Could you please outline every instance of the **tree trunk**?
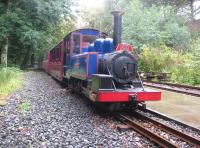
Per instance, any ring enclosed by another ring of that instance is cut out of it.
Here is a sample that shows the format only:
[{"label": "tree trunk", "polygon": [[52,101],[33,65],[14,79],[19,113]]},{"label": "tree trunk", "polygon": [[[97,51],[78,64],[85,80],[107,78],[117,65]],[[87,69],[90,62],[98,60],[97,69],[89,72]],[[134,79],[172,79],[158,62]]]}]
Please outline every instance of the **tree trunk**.
[{"label": "tree trunk", "polygon": [[3,67],[7,67],[7,59],[8,51],[9,41],[8,36],[5,41],[5,44],[2,49],[1,58],[1,64]]},{"label": "tree trunk", "polygon": [[35,59],[34,52],[31,56],[30,63],[31,61],[31,67],[34,67],[35,63]]},{"label": "tree trunk", "polygon": [[[1,56],[1,66],[6,67],[7,67],[7,60],[8,54],[9,40],[8,36],[9,36],[8,34],[7,36],[4,40],[5,42],[2,49]],[[6,10],[6,14],[8,14],[10,8],[10,4],[11,6],[10,0],[7,0],[6,4],[7,8]]]},{"label": "tree trunk", "polygon": [[28,49],[26,53],[22,63],[20,67],[22,69],[23,69],[27,68],[30,61],[30,59],[32,51],[31,49]]},{"label": "tree trunk", "polygon": [[191,20],[194,21],[195,20],[194,11],[194,0],[190,0],[190,4],[191,14]]}]

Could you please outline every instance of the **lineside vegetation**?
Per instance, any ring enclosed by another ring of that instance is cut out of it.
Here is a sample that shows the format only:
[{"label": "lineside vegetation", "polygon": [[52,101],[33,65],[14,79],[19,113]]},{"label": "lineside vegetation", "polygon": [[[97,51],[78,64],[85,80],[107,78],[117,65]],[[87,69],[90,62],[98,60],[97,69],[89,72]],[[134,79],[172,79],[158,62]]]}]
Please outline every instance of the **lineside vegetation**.
[{"label": "lineside vegetation", "polygon": [[13,92],[17,89],[22,85],[22,79],[23,73],[19,68],[13,67],[9,67],[5,68],[0,68],[0,105],[1,105],[5,104],[6,100],[5,99],[6,96],[12,92]]},{"label": "lineside vegetation", "polygon": [[[38,0],[28,1],[20,0],[16,1],[2,0],[0,4],[0,53],[1,59],[0,64],[3,66],[17,65],[23,69],[34,65],[35,61],[41,64],[42,59],[45,53],[59,42],[71,30],[83,28],[92,28],[100,30],[107,33],[112,37],[112,17],[109,12],[112,10],[121,10],[125,12],[123,18],[123,27],[122,38],[123,42],[133,45],[134,51],[138,58],[140,69],[145,72],[167,72],[172,73],[171,81],[179,83],[195,85],[200,85],[200,29],[194,32],[186,25],[198,21],[196,18],[200,11],[200,7],[196,7],[195,4],[198,0],[178,0],[180,1],[164,0],[157,1],[151,0],[105,0],[103,6],[98,8],[88,9],[78,4],[78,1],[66,0],[56,0],[52,1],[46,0]],[[75,26],[80,23],[84,25],[79,27]]]},{"label": "lineside vegetation", "polygon": [[[88,21],[88,17],[91,23],[88,23],[88,27],[95,27],[109,33],[112,37],[112,17],[107,17],[111,11],[108,10],[119,9],[125,12],[123,18],[123,27],[122,38],[123,42],[131,44],[134,48],[134,52],[138,58],[140,71],[145,72],[166,72],[172,74],[171,81],[177,83],[195,85],[200,85],[200,31],[195,32],[191,32],[187,25],[188,23],[192,23],[196,21],[195,14],[192,10],[199,11],[200,7],[196,8],[195,5],[196,0],[192,1],[182,0],[175,2],[164,0],[159,1],[145,0],[106,0],[103,8],[98,11],[88,11],[83,14],[83,18]],[[180,12],[181,10],[184,11],[184,8],[188,8],[187,12]]]}]

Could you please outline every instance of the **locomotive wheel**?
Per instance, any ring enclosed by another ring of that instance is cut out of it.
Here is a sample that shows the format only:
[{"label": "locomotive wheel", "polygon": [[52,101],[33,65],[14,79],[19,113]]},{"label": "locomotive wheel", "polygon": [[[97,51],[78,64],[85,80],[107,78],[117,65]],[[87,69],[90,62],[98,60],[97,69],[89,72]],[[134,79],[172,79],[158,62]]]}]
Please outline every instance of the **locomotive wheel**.
[{"label": "locomotive wheel", "polygon": [[134,104],[129,102],[127,103],[111,103],[107,104],[107,108],[111,111],[116,111],[128,109],[129,110],[134,110],[138,108],[139,108],[138,103],[134,103]]},{"label": "locomotive wheel", "polygon": [[97,94],[95,92],[91,91],[89,93],[89,97],[91,101],[96,102],[97,98]]},{"label": "locomotive wheel", "polygon": [[113,104],[109,104],[109,110],[111,111],[115,111],[120,110],[120,105],[121,107],[120,103],[111,103]]}]

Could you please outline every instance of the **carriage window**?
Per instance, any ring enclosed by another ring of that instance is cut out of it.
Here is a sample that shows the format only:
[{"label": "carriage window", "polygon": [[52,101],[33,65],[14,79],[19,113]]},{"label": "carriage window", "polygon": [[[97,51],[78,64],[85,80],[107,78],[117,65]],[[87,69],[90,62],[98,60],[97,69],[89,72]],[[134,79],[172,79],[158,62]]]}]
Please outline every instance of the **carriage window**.
[{"label": "carriage window", "polygon": [[61,61],[61,48],[59,47],[56,48],[50,51],[50,61],[53,62],[57,61]]},{"label": "carriage window", "polygon": [[56,55],[55,49],[53,49],[53,63],[55,61]]},{"label": "carriage window", "polygon": [[66,49],[66,53],[70,53],[70,49],[71,45],[69,40],[66,40],[65,45]]},{"label": "carriage window", "polygon": [[73,34],[73,38],[72,43],[73,41],[73,48],[72,46],[73,50],[73,53],[80,53],[80,49],[81,35],[79,34]]},{"label": "carriage window", "polygon": [[82,39],[83,42],[86,42],[93,43],[97,37],[92,35],[84,35]]},{"label": "carriage window", "polygon": [[54,56],[53,51],[54,50],[51,50],[50,53],[50,61],[53,62],[54,58],[53,54]]},{"label": "carriage window", "polygon": [[57,47],[55,50],[55,59],[56,61],[60,61],[61,59],[61,47]]}]

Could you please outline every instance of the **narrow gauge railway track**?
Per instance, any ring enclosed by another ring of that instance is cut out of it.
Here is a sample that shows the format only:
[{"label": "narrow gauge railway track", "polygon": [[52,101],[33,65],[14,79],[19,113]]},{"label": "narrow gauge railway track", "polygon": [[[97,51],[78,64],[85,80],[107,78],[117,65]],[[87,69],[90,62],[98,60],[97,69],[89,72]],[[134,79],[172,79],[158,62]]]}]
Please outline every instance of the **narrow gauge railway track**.
[{"label": "narrow gauge railway track", "polygon": [[151,114],[152,115],[156,117],[158,117],[166,121],[174,122],[174,123],[183,127],[184,128],[188,128],[194,131],[195,132],[200,133],[200,129],[197,128],[187,124],[183,122],[179,121],[178,120],[168,116],[157,111],[153,110],[149,108],[144,109],[146,110],[141,109],[142,112]]},{"label": "narrow gauge railway track", "polygon": [[187,85],[175,84],[171,83],[157,82],[148,81],[144,81],[143,84],[146,86],[148,86],[161,89],[172,91],[181,93],[188,94],[193,96],[197,96],[200,97],[200,87],[196,87]]},{"label": "narrow gauge railway track", "polygon": [[[200,141],[197,139],[190,136],[186,134],[176,130],[162,123],[148,117],[142,114],[137,112],[133,112],[130,116],[130,113],[115,113],[114,116],[123,122],[128,125],[136,131],[148,138],[157,144],[162,147],[180,147],[179,143],[185,143],[187,146],[192,147],[200,147]],[[175,141],[170,138],[171,137],[173,137],[173,139],[177,139]],[[165,136],[168,135],[167,137]],[[177,142],[175,142],[178,141],[178,143]]]}]

